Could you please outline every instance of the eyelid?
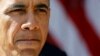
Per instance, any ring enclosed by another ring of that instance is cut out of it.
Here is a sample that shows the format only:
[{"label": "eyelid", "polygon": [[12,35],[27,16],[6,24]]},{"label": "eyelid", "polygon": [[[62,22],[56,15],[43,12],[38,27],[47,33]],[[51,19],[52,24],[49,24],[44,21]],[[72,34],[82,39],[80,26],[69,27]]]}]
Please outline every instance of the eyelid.
[{"label": "eyelid", "polygon": [[47,14],[47,9],[45,8],[37,8],[36,11],[46,12]]},{"label": "eyelid", "polygon": [[16,8],[12,9],[9,9],[5,11],[5,14],[7,14],[11,12],[18,11],[26,11],[24,9]]}]

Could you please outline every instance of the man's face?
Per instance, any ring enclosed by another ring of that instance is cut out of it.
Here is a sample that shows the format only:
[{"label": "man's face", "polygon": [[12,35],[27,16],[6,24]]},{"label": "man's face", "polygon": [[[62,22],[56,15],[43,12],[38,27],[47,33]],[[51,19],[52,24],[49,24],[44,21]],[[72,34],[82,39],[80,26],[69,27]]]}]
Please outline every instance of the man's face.
[{"label": "man's face", "polygon": [[[1,3],[0,7],[3,7],[0,10],[1,15],[2,15],[4,16],[0,16],[0,18],[7,19],[8,19],[10,23],[8,25],[6,28],[6,33],[4,33],[8,36],[6,38],[5,36],[6,44],[5,46],[8,48],[7,51],[9,48],[9,52],[14,53],[18,53],[15,55],[28,56],[26,55],[31,56],[38,56],[38,55],[40,52],[46,40],[47,35],[48,31],[49,17],[49,7],[48,0],[2,0],[0,3]],[[12,52],[13,51],[15,52]]]}]

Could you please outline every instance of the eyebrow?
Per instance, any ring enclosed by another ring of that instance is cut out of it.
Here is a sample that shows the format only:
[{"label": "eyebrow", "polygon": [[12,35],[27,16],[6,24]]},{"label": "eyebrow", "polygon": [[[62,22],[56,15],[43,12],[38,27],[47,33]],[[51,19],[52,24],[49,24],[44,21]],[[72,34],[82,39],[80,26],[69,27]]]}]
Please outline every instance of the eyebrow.
[{"label": "eyebrow", "polygon": [[36,5],[35,8],[44,8],[49,9],[49,7],[45,4],[41,4],[43,3]]},{"label": "eyebrow", "polygon": [[6,9],[5,14],[17,9],[25,9],[25,5],[21,3],[17,4],[12,4],[11,6]]},{"label": "eyebrow", "polygon": [[8,12],[10,10],[21,9],[25,9],[25,5],[23,4],[15,4],[11,5],[9,8],[8,6]]},{"label": "eyebrow", "polygon": [[12,8],[16,8],[17,10],[17,8],[21,9],[25,8],[25,5],[23,4],[14,4],[10,7]]},{"label": "eyebrow", "polygon": [[[10,11],[17,9],[25,9],[26,7],[24,4],[20,3],[16,4],[14,4],[7,8],[8,9],[4,12],[7,13]],[[35,5],[35,8],[43,8],[50,9],[48,8],[50,7],[45,4],[40,3],[40,4]]]}]

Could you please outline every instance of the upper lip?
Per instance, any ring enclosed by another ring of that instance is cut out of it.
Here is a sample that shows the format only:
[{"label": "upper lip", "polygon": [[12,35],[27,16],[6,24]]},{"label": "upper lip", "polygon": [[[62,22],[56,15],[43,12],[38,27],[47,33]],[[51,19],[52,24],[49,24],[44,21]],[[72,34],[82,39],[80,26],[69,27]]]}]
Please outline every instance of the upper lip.
[{"label": "upper lip", "polygon": [[38,39],[19,39],[16,41],[41,41]]},{"label": "upper lip", "polygon": [[17,39],[13,42],[15,43],[21,41],[40,41],[40,39],[31,37],[23,37],[25,38],[20,37],[19,38],[15,38]]}]

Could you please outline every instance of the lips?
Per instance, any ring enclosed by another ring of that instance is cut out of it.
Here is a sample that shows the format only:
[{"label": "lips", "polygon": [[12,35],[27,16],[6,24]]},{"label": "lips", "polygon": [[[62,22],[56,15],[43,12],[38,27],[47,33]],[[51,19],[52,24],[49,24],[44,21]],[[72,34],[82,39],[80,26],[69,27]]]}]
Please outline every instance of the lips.
[{"label": "lips", "polygon": [[15,42],[15,46],[20,49],[33,48],[35,48],[39,46],[40,44],[40,40],[38,39],[17,39]]},{"label": "lips", "polygon": [[15,42],[24,41],[41,41],[37,39],[20,39]]},{"label": "lips", "polygon": [[16,43],[23,42],[27,43],[31,42],[29,43],[34,42],[39,42],[41,40],[37,39],[19,39],[14,42]]}]

